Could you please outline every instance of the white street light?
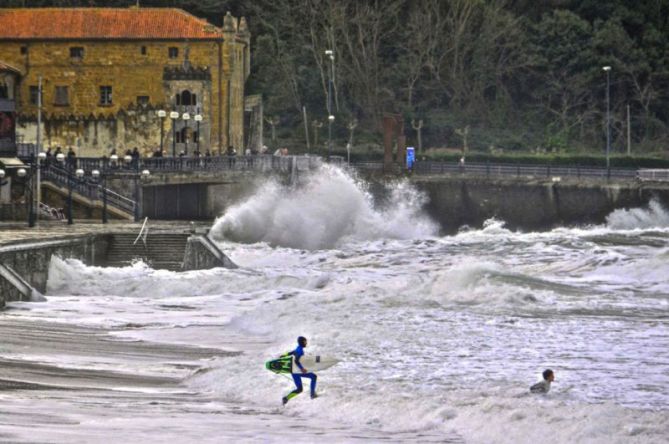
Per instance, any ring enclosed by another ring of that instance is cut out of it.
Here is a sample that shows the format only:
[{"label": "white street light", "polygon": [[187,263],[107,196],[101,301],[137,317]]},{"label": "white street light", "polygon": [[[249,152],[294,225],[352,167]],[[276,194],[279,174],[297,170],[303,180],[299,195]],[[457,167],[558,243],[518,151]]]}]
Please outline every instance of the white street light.
[{"label": "white street light", "polygon": [[60,153],[56,155],[56,160],[61,163],[64,162],[65,156],[63,153]]},{"label": "white street light", "polygon": [[178,119],[179,117],[179,113],[175,111],[171,111],[173,112],[170,112],[170,118],[173,119]]},{"label": "white street light", "polygon": [[606,157],[607,177],[611,176],[610,175],[610,76],[611,66],[605,66],[601,68],[606,72],[607,79],[606,100],[607,107],[606,128],[607,141],[606,148]]},{"label": "white street light", "polygon": [[0,169],[0,179],[3,179],[4,178],[6,173],[5,172],[3,169]]},{"label": "white street light", "polygon": [[93,178],[98,179],[100,176],[100,171],[96,169],[92,171],[91,174]]},{"label": "white street light", "polygon": [[185,113],[182,115],[182,119],[187,121],[188,120],[190,119],[190,115],[189,113]]},{"label": "white street light", "polygon": [[82,169],[78,169],[75,171],[75,175],[80,179],[84,176],[84,170]]},{"label": "white street light", "polygon": [[23,168],[19,168],[17,172],[18,177],[22,177],[22,178],[26,176],[26,170]]},{"label": "white street light", "polygon": [[132,161],[132,157],[129,155],[125,155],[124,157],[124,161],[127,165],[128,164]]},{"label": "white street light", "polygon": [[197,122],[201,122],[203,119],[202,115],[198,114],[197,113],[194,117],[194,120]]},{"label": "white street light", "polygon": [[157,113],[158,117],[163,118],[165,118],[167,115],[166,111],[161,109],[162,110],[158,110]]},{"label": "white street light", "polygon": [[112,164],[116,164],[118,161],[118,156],[115,154],[114,154],[110,156],[110,161]]},{"label": "white street light", "polygon": [[45,160],[47,156],[45,152],[40,152],[38,155],[38,159],[41,160]]},{"label": "white street light", "polygon": [[141,173],[141,175],[143,179],[147,179],[150,175],[150,171],[146,169],[144,169]]}]

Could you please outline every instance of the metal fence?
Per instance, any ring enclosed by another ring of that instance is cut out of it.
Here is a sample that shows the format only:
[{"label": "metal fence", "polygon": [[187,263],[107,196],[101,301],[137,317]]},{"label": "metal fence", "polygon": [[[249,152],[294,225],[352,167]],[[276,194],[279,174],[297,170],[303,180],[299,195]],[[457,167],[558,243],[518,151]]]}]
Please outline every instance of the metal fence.
[{"label": "metal fence", "polygon": [[[585,167],[577,166],[531,165],[480,163],[471,163],[461,164],[452,162],[422,161],[415,164],[412,173],[422,175],[436,175],[440,174],[451,175],[461,175],[485,177],[524,177],[543,178],[565,177],[581,179],[605,179],[609,178],[631,180],[637,178],[637,170],[625,168]],[[355,168],[365,171],[384,171],[384,162],[357,162],[352,164]]]},{"label": "metal fence", "polygon": [[113,206],[131,214],[134,214],[136,203],[134,199],[124,196],[106,187],[106,196],[104,196],[104,191],[102,185],[98,183],[90,177],[76,178],[71,172],[55,165],[51,164],[46,167],[42,168],[42,180],[47,181],[51,181],[60,186],[67,188],[69,179],[73,192],[94,201],[101,201],[106,197],[108,205]]},{"label": "metal fence", "polygon": [[640,169],[638,172],[638,176],[639,180],[644,181],[652,181],[669,182],[669,169]]},{"label": "metal fence", "polygon": [[[295,171],[305,171],[317,169],[323,162],[323,158],[316,156],[288,156],[257,155],[253,156],[170,157],[161,158],[157,157],[133,159],[130,163],[124,163],[121,158],[115,164],[106,158],[76,158],[77,167],[89,171],[96,169],[101,170],[122,172],[127,171],[140,171],[146,169],[152,173],[167,172],[223,171],[241,171],[291,173]],[[343,164],[343,157],[333,157],[329,162],[337,164]]]}]

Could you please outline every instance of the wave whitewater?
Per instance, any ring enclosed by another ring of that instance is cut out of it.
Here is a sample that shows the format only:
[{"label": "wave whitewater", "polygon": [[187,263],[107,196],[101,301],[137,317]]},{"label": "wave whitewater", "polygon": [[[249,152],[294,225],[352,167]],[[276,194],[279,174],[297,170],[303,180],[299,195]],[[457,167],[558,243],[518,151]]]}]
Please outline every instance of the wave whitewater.
[{"label": "wave whitewater", "polygon": [[218,240],[229,240],[242,243],[252,243],[265,242],[271,245],[310,250],[333,248],[351,241],[367,241],[381,239],[410,239],[435,235],[439,232],[437,224],[424,215],[422,209],[427,197],[404,180],[388,186],[390,194],[389,204],[383,208],[377,208],[371,195],[366,189],[366,185],[343,170],[334,166],[324,165],[317,171],[311,174],[304,183],[297,187],[284,186],[274,181],[267,182],[251,198],[232,207],[216,221],[211,231],[213,237]]}]

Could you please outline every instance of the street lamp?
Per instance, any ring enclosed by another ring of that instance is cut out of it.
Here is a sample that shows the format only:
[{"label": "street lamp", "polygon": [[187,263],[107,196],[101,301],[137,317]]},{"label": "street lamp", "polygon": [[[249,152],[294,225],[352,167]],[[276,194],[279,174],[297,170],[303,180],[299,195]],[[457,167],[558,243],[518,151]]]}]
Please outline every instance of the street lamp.
[{"label": "street lamp", "polygon": [[157,114],[160,119],[160,153],[162,156],[164,145],[164,120],[167,115],[166,111],[161,109],[157,111]]},{"label": "street lamp", "polygon": [[[34,227],[35,225],[34,199],[33,188],[34,185],[33,180],[33,175],[31,174],[30,178],[31,182],[29,187],[25,187],[29,190],[29,198],[26,203],[28,204],[28,227]],[[25,178],[27,174],[26,169],[20,167],[17,171],[17,176],[21,178]]]},{"label": "street lamp", "polygon": [[172,119],[173,139],[172,143],[173,147],[173,157],[176,157],[176,121],[179,117],[179,113],[175,111],[171,111],[173,112],[170,112],[170,118]]},{"label": "street lamp", "polygon": [[328,75],[327,109],[328,113],[328,162],[332,154],[332,126],[334,122],[335,118],[333,114],[332,103],[333,99],[333,95],[332,91],[333,87],[334,71],[334,50],[326,50],[325,55],[329,57],[330,61],[330,69]]},{"label": "street lamp", "polygon": [[185,154],[187,157],[188,153],[188,122],[190,119],[190,115],[189,113],[185,113],[181,116],[184,121],[185,126],[185,130],[183,134],[183,137],[185,145]]},{"label": "street lamp", "polygon": [[605,66],[602,68],[606,73],[607,78],[606,97],[607,112],[606,119],[606,139],[607,137],[606,146],[606,159],[607,177],[610,177],[610,113],[610,76],[611,66]]},{"label": "street lamp", "polygon": [[[34,193],[36,200],[35,219],[39,219],[39,207],[41,200],[41,166],[42,162],[46,160],[47,156],[45,152],[40,152],[37,157],[36,168],[36,189]],[[31,203],[32,206],[32,200]]]},{"label": "street lamp", "polygon": [[102,223],[104,224],[108,223],[107,212],[107,205],[106,182],[106,173],[104,169],[105,167],[103,162],[102,166],[103,170],[102,173],[98,170],[94,170],[90,173],[95,181],[98,182],[102,180],[101,186],[102,190],[103,207],[102,214]]},{"label": "street lamp", "polygon": [[[135,165],[134,182],[134,196],[135,200],[134,213],[134,219],[136,223],[141,218],[140,211],[141,189],[139,184],[139,180],[148,178],[150,174],[149,170],[143,170],[140,174],[139,167],[139,161],[137,161]],[[124,158],[125,164],[129,166],[132,161],[132,157],[127,155]]]},{"label": "street lamp", "polygon": [[200,131],[200,124],[203,120],[203,116],[201,114],[197,114],[193,117],[196,122],[197,126],[196,132],[197,130],[196,147],[198,154],[200,153],[200,136],[201,138]]},{"label": "street lamp", "polygon": [[[69,162],[66,167],[68,187],[67,215],[68,219],[68,225],[73,225],[72,210],[72,195],[73,179],[71,170],[73,165]],[[84,174],[84,169],[78,169],[74,172],[79,182],[83,178]],[[60,152],[56,157],[57,160],[62,166],[65,160],[65,156]]]}]

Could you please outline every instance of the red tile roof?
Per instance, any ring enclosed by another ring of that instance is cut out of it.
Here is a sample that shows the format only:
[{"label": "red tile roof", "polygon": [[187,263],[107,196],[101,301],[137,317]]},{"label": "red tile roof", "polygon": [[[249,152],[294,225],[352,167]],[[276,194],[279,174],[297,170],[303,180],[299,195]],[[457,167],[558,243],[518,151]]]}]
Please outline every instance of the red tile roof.
[{"label": "red tile roof", "polygon": [[44,39],[207,39],[222,37],[221,30],[208,23],[206,20],[198,18],[180,9],[171,8],[9,8],[0,10],[0,39],[19,39],[23,40]]}]

